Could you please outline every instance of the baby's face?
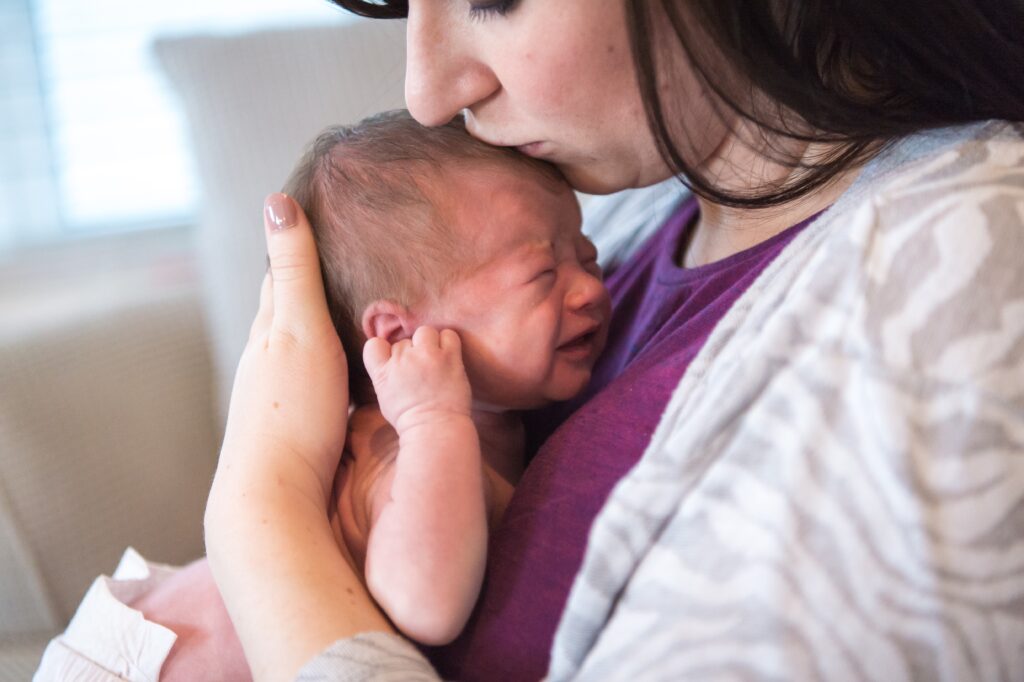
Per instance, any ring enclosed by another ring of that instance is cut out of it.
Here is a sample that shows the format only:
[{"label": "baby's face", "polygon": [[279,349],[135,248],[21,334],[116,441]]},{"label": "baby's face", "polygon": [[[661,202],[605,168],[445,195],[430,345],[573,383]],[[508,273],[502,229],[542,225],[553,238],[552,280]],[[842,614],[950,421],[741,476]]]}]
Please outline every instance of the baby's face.
[{"label": "baby's face", "polygon": [[611,306],[596,260],[596,248],[580,231],[581,219],[578,203],[569,187],[544,187],[542,179],[520,169],[465,172],[444,190],[451,198],[447,213],[459,235],[464,236],[477,267],[447,287],[442,295],[422,312],[422,324],[455,329],[461,336],[465,364],[477,403],[511,409],[527,409],[574,396],[587,385],[595,361],[606,341]]}]

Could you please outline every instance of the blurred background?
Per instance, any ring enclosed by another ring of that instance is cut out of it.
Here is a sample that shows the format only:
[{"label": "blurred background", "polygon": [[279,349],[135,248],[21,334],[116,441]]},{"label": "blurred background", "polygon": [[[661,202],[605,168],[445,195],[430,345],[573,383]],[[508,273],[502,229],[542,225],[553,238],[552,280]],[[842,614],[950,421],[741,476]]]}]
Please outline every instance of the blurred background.
[{"label": "blurred background", "polygon": [[2,190],[6,209],[0,216],[0,247],[6,251],[29,245],[120,232],[182,226],[195,222],[201,194],[193,165],[184,111],[150,48],[158,36],[198,31],[228,33],[277,26],[337,23],[347,18],[324,0],[178,0],[173,3],[139,0],[2,0],[0,12],[4,33],[0,63],[2,139]]},{"label": "blurred background", "polygon": [[202,512],[217,454],[231,378],[255,308],[264,262],[261,209],[263,195],[279,189],[303,147],[322,127],[402,105],[404,50],[402,23],[357,21],[322,0],[0,0],[0,376],[0,680],[29,680],[46,642],[63,628],[96,575],[113,572],[125,548],[132,545],[150,560],[180,565],[202,555]]}]

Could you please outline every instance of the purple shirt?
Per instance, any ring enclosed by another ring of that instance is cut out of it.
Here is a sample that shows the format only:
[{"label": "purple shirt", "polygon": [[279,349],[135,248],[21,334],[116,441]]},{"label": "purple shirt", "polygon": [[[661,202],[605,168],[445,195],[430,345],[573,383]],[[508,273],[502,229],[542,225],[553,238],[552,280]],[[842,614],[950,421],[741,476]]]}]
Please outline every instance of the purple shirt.
[{"label": "purple shirt", "polygon": [[614,306],[608,344],[596,365],[590,386],[575,400],[525,416],[532,442],[542,442],[521,480],[499,528],[491,535],[485,582],[473,616],[458,639],[449,646],[424,650],[445,680],[538,680],[546,674],[552,640],[570,589],[582,561],[590,526],[615,483],[633,466],[645,450],[674,388],[718,321],[745,290],[811,218],[750,249],[702,267],[685,270],[674,263],[679,243],[698,215],[698,203],[694,199],[684,202],[639,252],[606,279]]}]

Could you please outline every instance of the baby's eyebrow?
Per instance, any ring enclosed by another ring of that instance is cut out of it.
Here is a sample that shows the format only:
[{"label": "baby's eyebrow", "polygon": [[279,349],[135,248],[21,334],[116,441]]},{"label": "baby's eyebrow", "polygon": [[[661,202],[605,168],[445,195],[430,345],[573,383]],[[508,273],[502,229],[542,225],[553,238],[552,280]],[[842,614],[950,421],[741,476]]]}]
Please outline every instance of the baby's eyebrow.
[{"label": "baby's eyebrow", "polygon": [[524,268],[531,265],[539,259],[552,256],[554,252],[554,243],[550,240],[535,240],[521,243],[504,251],[499,248],[498,252],[492,256],[487,258],[485,264],[480,267],[485,268],[499,264],[508,266]]},{"label": "baby's eyebrow", "polygon": [[539,240],[526,243],[517,248],[513,253],[516,257],[525,258],[550,255],[554,250],[554,243],[550,240]]}]

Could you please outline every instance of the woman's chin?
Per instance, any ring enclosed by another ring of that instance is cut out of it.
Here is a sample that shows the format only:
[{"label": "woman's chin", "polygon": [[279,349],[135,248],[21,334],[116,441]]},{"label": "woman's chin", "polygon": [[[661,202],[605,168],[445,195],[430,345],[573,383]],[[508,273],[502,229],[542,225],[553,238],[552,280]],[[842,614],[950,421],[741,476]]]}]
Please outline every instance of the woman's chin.
[{"label": "woman's chin", "polygon": [[643,173],[639,171],[633,172],[624,165],[596,161],[577,163],[573,162],[556,164],[570,184],[577,191],[594,195],[608,195],[626,189],[649,186],[668,178],[670,174],[666,167],[662,173]]},{"label": "woman's chin", "polygon": [[602,173],[600,168],[591,166],[569,165],[559,165],[560,169],[574,190],[588,194],[601,195],[611,194],[629,187],[621,178],[613,177],[611,173]]}]

